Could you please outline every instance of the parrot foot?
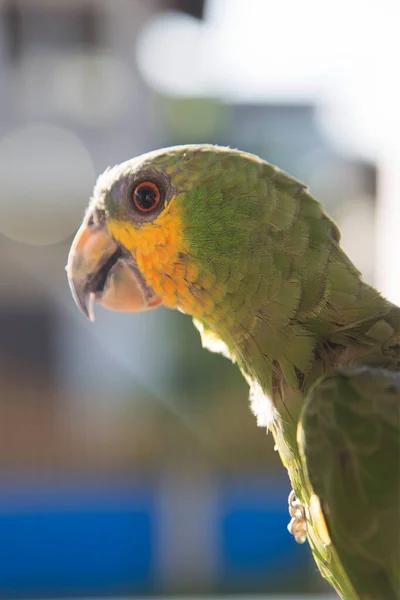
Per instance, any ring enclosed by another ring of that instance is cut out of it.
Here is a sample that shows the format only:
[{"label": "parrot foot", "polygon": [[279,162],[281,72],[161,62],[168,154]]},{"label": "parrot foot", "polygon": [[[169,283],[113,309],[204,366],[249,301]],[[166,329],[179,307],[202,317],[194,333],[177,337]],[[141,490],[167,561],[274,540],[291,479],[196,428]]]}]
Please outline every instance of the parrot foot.
[{"label": "parrot foot", "polygon": [[305,511],[303,506],[297,498],[293,490],[289,493],[288,501],[289,509],[289,513],[291,517],[291,520],[287,527],[289,532],[293,535],[297,543],[302,544],[306,541],[307,537],[307,528],[305,515]]}]

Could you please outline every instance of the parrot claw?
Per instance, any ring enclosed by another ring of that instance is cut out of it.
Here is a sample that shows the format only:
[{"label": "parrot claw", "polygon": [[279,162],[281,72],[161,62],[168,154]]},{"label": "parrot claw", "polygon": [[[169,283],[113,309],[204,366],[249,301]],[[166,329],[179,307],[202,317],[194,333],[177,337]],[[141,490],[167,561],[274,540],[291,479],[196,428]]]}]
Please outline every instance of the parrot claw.
[{"label": "parrot claw", "polygon": [[307,537],[307,528],[306,524],[305,511],[303,506],[297,498],[293,490],[289,494],[288,502],[289,508],[289,512],[291,519],[287,527],[289,532],[293,535],[297,543],[302,544],[306,541]]}]

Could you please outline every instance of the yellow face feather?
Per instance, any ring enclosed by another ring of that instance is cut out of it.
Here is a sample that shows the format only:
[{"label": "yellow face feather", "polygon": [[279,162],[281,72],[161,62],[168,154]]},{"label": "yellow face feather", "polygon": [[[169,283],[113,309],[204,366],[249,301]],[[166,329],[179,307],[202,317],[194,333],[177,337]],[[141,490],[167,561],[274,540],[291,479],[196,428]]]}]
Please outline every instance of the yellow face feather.
[{"label": "yellow face feather", "polygon": [[178,203],[174,196],[166,208],[154,221],[137,226],[131,221],[108,219],[106,224],[109,234],[132,253],[147,282],[163,300],[164,305],[170,308],[178,308],[187,313],[198,317],[212,310],[213,304],[212,298],[201,291],[205,287],[195,263],[188,260],[190,251],[182,231],[182,221]]}]

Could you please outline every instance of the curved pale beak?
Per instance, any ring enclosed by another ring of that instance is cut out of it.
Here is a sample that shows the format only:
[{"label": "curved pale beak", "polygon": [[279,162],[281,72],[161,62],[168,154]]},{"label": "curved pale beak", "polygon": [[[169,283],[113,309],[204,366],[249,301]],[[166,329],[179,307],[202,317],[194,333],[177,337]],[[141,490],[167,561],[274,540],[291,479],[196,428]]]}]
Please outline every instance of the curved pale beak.
[{"label": "curved pale beak", "polygon": [[104,226],[92,225],[86,218],[83,224],[76,234],[71,247],[66,268],[69,283],[74,300],[81,311],[89,320],[94,321],[94,301],[109,309],[119,311],[143,311],[160,305],[162,300],[146,282],[131,254],[109,236]]}]

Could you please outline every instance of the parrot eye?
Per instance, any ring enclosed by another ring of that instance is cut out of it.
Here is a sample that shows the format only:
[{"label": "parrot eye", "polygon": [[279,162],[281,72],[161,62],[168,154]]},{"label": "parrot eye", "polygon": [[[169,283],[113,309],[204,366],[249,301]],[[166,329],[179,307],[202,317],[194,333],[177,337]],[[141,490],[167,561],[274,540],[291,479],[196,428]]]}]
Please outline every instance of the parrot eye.
[{"label": "parrot eye", "polygon": [[141,212],[146,213],[152,211],[159,205],[161,197],[160,191],[156,184],[152,182],[148,181],[143,181],[134,188],[132,198],[134,206]]}]

